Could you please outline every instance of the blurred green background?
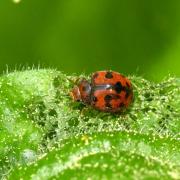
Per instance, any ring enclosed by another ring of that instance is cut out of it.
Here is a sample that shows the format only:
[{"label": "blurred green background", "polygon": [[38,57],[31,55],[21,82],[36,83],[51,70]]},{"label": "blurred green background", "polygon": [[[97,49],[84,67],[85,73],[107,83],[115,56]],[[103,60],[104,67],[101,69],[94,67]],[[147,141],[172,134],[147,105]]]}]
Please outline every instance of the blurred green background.
[{"label": "blurred green background", "polygon": [[73,73],[89,73],[97,70],[110,69],[118,71],[124,74],[133,74],[142,75],[148,79],[159,80],[170,74],[180,76],[180,0],[153,0],[149,1],[141,0],[51,0],[21,0],[18,4],[18,0],[0,0],[0,73],[6,70],[8,65],[9,70],[20,69],[24,66],[31,65],[56,68],[68,74]]}]

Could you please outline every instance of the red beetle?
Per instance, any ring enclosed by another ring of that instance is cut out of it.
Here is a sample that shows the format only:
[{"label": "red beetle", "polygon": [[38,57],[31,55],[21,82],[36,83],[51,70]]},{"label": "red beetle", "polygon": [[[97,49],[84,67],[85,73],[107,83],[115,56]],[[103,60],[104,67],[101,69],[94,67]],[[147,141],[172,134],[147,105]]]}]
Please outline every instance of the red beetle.
[{"label": "red beetle", "polygon": [[81,79],[77,85],[75,86],[71,92],[71,95],[74,101],[79,101],[87,105],[89,105],[98,110],[108,112],[120,112],[128,107],[132,101],[133,97],[133,92],[131,83],[129,79],[117,72],[111,71],[96,71],[91,77],[91,82],[90,82],[85,79]]}]

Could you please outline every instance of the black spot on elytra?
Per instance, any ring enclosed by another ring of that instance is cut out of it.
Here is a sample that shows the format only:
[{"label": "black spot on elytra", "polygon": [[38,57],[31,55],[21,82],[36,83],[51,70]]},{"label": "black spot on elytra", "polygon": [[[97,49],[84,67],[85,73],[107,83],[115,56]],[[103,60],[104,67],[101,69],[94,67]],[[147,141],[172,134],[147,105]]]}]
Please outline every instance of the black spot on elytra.
[{"label": "black spot on elytra", "polygon": [[110,72],[108,71],[105,76],[107,79],[112,79],[113,77],[112,72]]},{"label": "black spot on elytra", "polygon": [[121,94],[121,91],[125,89],[122,85],[121,82],[117,82],[114,86],[115,91],[119,94],[120,92]]},{"label": "black spot on elytra", "polygon": [[112,100],[112,96],[110,95],[106,95],[104,98],[105,102],[107,103],[111,101]]}]

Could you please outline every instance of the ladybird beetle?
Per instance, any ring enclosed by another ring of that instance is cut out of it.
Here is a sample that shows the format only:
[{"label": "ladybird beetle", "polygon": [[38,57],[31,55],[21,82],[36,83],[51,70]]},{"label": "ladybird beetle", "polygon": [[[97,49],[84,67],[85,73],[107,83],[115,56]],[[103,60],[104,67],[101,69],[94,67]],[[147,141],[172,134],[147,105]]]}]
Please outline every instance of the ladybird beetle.
[{"label": "ladybird beetle", "polygon": [[79,101],[85,104],[85,105],[89,105],[96,109],[102,111],[115,113],[113,112],[120,112],[127,108],[130,104],[132,102],[133,96],[133,92],[131,83],[129,79],[121,74],[117,72],[111,71],[98,71],[94,73],[93,73],[91,77],[91,80],[89,81],[85,79],[81,79],[77,85],[75,85],[70,94],[74,101]]}]

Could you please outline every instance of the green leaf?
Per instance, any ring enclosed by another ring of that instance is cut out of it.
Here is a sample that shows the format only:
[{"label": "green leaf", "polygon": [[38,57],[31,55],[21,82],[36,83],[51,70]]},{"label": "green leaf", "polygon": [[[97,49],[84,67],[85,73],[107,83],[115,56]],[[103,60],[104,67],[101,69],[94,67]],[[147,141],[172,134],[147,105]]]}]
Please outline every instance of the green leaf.
[{"label": "green leaf", "polygon": [[[0,173],[3,178],[12,177],[25,178],[31,177],[35,174],[40,177],[44,167],[48,168],[46,177],[53,177],[57,175],[60,177],[92,177],[96,178],[117,179],[128,176],[132,178],[141,175],[145,178],[151,177],[167,179],[164,177],[177,179],[179,162],[179,139],[180,135],[179,131],[180,127],[179,119],[180,115],[180,79],[170,77],[159,83],[150,82],[140,77],[131,76],[127,77],[132,81],[134,92],[134,101],[130,107],[124,112],[120,114],[112,114],[97,111],[80,103],[73,102],[69,93],[75,82],[78,78],[90,78],[82,74],[80,77],[74,76],[68,76],[58,71],[47,69],[43,70],[31,70],[20,72],[14,72],[0,77],[0,139]],[[76,160],[82,166],[76,166],[76,161],[70,162],[69,157],[83,157]],[[104,142],[109,143],[109,149],[104,151]],[[102,167],[106,164],[104,170]],[[96,154],[93,150],[97,150]],[[94,168],[93,164],[97,164]]]},{"label": "green leaf", "polygon": [[62,179],[70,179],[75,176],[78,179],[86,179],[90,178],[95,179],[120,179],[124,178],[131,179],[135,177],[141,177],[141,179],[146,179],[150,178],[155,179],[177,179],[180,175],[180,152],[179,154],[180,145],[178,141],[170,138],[164,138],[156,136],[148,136],[137,133],[125,132],[119,132],[107,133],[96,133],[92,135],[85,135],[64,141],[56,147],[52,148],[52,150],[35,163],[28,167],[16,169],[9,179],[18,179],[22,177],[25,179],[49,179],[53,178]]}]

